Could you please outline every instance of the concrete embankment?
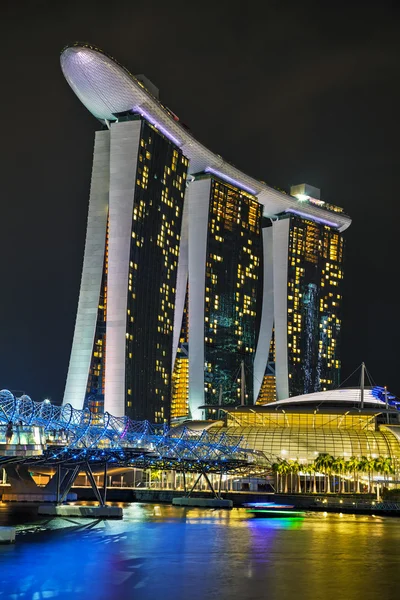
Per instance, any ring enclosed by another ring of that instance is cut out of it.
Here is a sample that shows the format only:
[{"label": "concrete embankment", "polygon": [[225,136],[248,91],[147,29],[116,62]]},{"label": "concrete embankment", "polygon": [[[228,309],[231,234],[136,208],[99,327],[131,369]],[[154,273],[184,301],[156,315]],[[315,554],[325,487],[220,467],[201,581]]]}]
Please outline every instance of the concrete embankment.
[{"label": "concrete embankment", "polygon": [[[241,507],[247,503],[258,502],[272,502],[291,505],[296,509],[307,511],[330,512],[353,514],[362,514],[392,516],[400,517],[400,503],[378,502],[374,496],[350,494],[338,495],[332,494],[327,496],[316,494],[276,494],[261,492],[222,492],[222,498],[231,501],[234,507]],[[173,498],[179,498],[185,495],[182,490],[150,489],[109,488],[107,492],[107,502],[112,503],[116,502],[129,503],[136,502],[172,504]],[[78,502],[91,501],[97,501],[90,487],[76,487],[71,491],[76,493]],[[204,491],[192,492],[192,498],[199,498],[212,499],[212,494]],[[10,504],[27,510],[29,502],[17,503],[11,502]]]},{"label": "concrete embankment", "polygon": [[[222,498],[232,501],[234,507],[241,507],[245,504],[255,502],[272,502],[291,505],[295,508],[307,511],[330,512],[353,514],[376,514],[400,517],[400,504],[378,502],[374,496],[365,494],[365,495],[350,494],[340,495],[332,494],[328,496],[316,494],[276,494],[261,492],[222,492]],[[172,504],[172,499],[184,496],[184,492],[180,490],[146,489],[125,489],[110,489],[107,495],[108,501],[131,502],[166,503]],[[73,491],[77,493],[79,500],[95,500],[90,488],[74,488]],[[211,493],[201,491],[192,493],[192,497],[203,498],[212,498]]]}]

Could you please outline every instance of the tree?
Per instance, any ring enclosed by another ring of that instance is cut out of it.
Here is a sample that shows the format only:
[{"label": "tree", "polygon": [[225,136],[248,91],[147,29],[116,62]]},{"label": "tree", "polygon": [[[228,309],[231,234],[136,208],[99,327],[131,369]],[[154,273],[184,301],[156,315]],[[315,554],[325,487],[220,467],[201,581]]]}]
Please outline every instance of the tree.
[{"label": "tree", "polygon": [[332,466],[333,461],[333,457],[327,453],[320,453],[315,460],[315,466],[318,471],[324,473],[325,477],[325,493],[330,493],[330,477]]},{"label": "tree", "polygon": [[[279,463],[278,472],[282,479],[284,476],[284,488],[283,493],[288,493],[288,475],[290,467],[289,468],[289,463],[285,460],[284,460]],[[282,488],[282,483],[281,486]]]},{"label": "tree", "polygon": [[[380,456],[374,460],[374,463],[372,471],[374,471],[382,475],[383,474],[384,484],[386,488],[388,484],[388,475],[394,473],[394,471],[391,459],[387,457]],[[379,484],[377,481],[376,486],[377,496],[379,493]]]},{"label": "tree", "polygon": [[314,464],[311,464],[308,466],[310,474],[314,475],[313,476],[313,493],[317,493],[316,478],[316,468]]},{"label": "tree", "polygon": [[383,457],[385,458],[382,458],[381,467],[381,471],[384,476],[384,480],[386,488],[388,485],[388,475],[393,474],[394,474],[394,466],[393,466],[391,458],[387,457]]},{"label": "tree", "polygon": [[332,470],[339,475],[339,484],[338,493],[343,493],[344,491],[343,487],[344,483],[343,475],[345,468],[346,462],[344,458],[342,457],[337,457],[333,460],[332,465]]},{"label": "tree", "polygon": [[348,471],[353,473],[353,477],[354,485],[353,489],[356,493],[360,493],[360,482],[359,477],[360,461],[357,456],[352,456],[347,462],[347,469]]},{"label": "tree", "polygon": [[362,456],[360,460],[360,471],[365,472],[363,473],[368,473],[368,493],[371,493],[371,473],[373,472],[375,464],[374,459],[366,457],[367,456]]},{"label": "tree", "polygon": [[374,492],[373,476],[375,468],[375,459],[369,457],[367,467],[369,479],[369,493]]},{"label": "tree", "polygon": [[297,493],[301,493],[301,485],[300,476],[299,474],[301,469],[301,465],[296,461],[292,461],[288,464],[290,464],[290,470],[291,474],[296,476],[296,485],[295,492]]},{"label": "tree", "polygon": [[[316,484],[316,469],[314,463],[310,463],[312,464],[307,464],[304,468],[303,466],[303,471],[309,475],[310,475],[309,485],[309,489],[308,491],[313,493],[317,493]],[[311,481],[313,482],[312,485],[312,491],[311,488]]]},{"label": "tree", "polygon": [[361,456],[360,460],[359,461],[359,472],[362,473],[367,473],[368,471],[368,458],[365,456]]}]

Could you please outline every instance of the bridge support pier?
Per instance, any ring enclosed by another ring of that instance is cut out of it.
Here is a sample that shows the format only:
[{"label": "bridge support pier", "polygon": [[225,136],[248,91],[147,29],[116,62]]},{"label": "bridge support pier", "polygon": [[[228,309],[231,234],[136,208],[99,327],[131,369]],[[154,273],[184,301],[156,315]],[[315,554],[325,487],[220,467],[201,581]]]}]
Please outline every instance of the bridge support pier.
[{"label": "bridge support pier", "polygon": [[1,527],[0,525],[0,544],[10,544],[15,542],[16,531],[16,527]]},{"label": "bridge support pier", "polygon": [[38,511],[38,515],[43,515],[57,517],[72,517],[98,519],[123,519],[123,508],[116,506],[95,506],[67,505],[44,504],[39,506]]},{"label": "bridge support pier", "polygon": [[[56,504],[39,506],[38,514],[42,515],[58,517],[76,517],[100,519],[123,519],[123,509],[120,507],[106,505],[107,493],[107,463],[104,464],[104,482],[101,490],[97,485],[89,462],[85,463],[76,465],[74,469],[69,469],[67,473],[63,476],[61,466],[58,465],[55,477],[56,485]],[[94,494],[99,504],[98,506],[87,506],[66,504],[62,504],[67,496],[77,476],[81,470],[85,471],[92,488]]]},{"label": "bridge support pier", "polygon": [[[184,494],[185,496],[172,499],[172,504],[176,506],[214,508],[233,508],[233,501],[221,498],[221,489],[222,471],[220,475],[218,493],[214,488],[206,472],[203,471],[198,474],[198,476],[189,492]],[[212,498],[192,496],[192,494],[203,476],[213,496]],[[184,475],[184,481],[185,493],[186,491],[186,485],[185,472]]]},{"label": "bridge support pier", "polygon": [[[65,490],[64,484],[68,473],[67,469],[57,469],[56,474],[44,488],[37,485],[30,473],[29,467],[19,464],[9,464],[4,466],[10,487],[3,490],[2,501],[7,502],[59,502],[67,499],[71,485]],[[76,494],[69,494],[69,500],[76,500]]]}]

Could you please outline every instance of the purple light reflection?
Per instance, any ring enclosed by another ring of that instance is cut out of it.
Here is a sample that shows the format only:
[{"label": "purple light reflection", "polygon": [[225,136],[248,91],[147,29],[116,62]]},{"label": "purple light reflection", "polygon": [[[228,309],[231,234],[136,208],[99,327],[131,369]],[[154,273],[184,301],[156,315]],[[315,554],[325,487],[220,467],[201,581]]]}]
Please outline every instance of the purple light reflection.
[{"label": "purple light reflection", "polygon": [[183,143],[183,142],[174,137],[170,132],[157,122],[155,118],[140,107],[137,106],[133,108],[133,111],[140,113],[147,120],[162,133],[175,144],[180,147]]},{"label": "purple light reflection", "polygon": [[335,223],[336,222],[329,221],[319,217],[317,217],[295,209],[290,208],[285,210],[286,213],[292,213],[305,218],[309,220],[318,222],[325,225],[337,228],[339,227],[339,224]]},{"label": "purple light reflection", "polygon": [[205,172],[214,174],[224,180],[235,185],[235,186],[243,189],[254,195],[258,193],[253,189],[247,186],[241,182],[211,167],[206,167]]},{"label": "purple light reflection", "polygon": [[123,432],[122,433],[120,437],[120,439],[124,439],[128,431],[129,427],[129,421],[127,421],[126,425]]}]

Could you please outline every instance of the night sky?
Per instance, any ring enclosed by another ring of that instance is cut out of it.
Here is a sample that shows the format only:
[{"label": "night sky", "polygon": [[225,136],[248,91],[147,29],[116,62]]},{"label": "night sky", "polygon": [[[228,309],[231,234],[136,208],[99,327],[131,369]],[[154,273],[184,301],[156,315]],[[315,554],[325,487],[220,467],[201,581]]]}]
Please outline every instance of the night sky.
[{"label": "night sky", "polygon": [[0,388],[23,390],[37,400],[49,397],[55,402],[62,401],[77,307],[88,203],[93,137],[100,124],[80,103],[62,76],[58,58],[62,47],[77,40],[90,42],[108,52],[133,73],[145,73],[160,89],[160,99],[184,121],[200,141],[249,174],[288,191],[290,185],[305,182],[320,188],[323,200],[343,207],[354,220],[346,236],[346,250],[342,353],[342,381],[364,360],[375,382],[400,395],[399,368],[398,232],[400,168],[399,85],[399,9],[394,2],[307,2],[218,0],[199,2],[150,1],[88,2],[32,2],[2,3],[1,42],[1,203]]}]

